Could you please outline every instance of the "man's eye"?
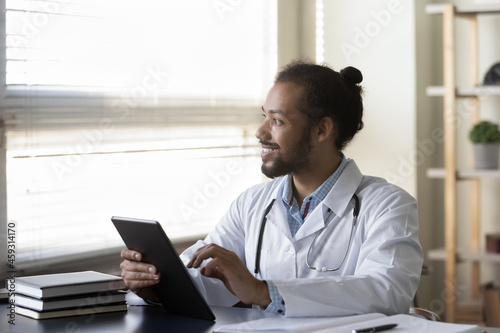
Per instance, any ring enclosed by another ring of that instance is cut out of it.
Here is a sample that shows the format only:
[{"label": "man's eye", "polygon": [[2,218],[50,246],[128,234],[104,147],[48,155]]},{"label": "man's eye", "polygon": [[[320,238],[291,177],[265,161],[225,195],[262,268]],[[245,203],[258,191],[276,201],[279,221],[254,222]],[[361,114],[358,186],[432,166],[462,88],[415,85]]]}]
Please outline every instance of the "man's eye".
[{"label": "man's eye", "polygon": [[273,117],[273,122],[277,125],[281,125],[283,123],[280,119],[274,118]]}]

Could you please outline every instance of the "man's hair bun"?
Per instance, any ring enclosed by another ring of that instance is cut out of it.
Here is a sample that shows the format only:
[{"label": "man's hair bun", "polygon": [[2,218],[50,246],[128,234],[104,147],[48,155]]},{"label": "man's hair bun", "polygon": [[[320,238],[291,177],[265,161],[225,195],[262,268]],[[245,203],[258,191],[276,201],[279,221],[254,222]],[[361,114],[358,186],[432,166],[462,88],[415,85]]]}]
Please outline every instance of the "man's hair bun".
[{"label": "man's hair bun", "polygon": [[358,69],[351,66],[348,66],[340,71],[340,76],[346,81],[354,85],[362,82],[363,78],[362,74]]},{"label": "man's hair bun", "polygon": [[330,117],[335,125],[334,143],[336,149],[341,152],[353,138],[356,133],[363,128],[363,110],[362,95],[363,87],[359,84],[363,78],[361,72],[353,67],[347,67],[339,72],[332,69],[326,65],[319,65],[308,60],[295,60],[287,65],[276,75],[275,83],[292,83],[304,88],[297,102],[297,108],[307,116],[310,126],[315,125],[325,117]]}]

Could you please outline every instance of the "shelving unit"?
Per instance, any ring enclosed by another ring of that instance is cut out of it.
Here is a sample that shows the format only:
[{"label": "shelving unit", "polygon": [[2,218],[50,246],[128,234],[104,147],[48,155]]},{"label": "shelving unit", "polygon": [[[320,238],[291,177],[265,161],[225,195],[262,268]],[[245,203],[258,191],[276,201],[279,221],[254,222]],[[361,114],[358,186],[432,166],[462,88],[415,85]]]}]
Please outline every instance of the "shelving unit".
[{"label": "shelving unit", "polygon": [[[495,178],[500,179],[500,170],[455,170],[455,176],[457,180],[470,180],[488,178]],[[427,176],[430,178],[445,178],[447,170],[443,168],[432,168],[427,170]]]},{"label": "shelving unit", "polygon": [[[479,266],[480,262],[500,263],[500,254],[484,253],[480,248],[480,208],[479,183],[481,178],[493,178],[500,179],[500,170],[457,170],[456,155],[456,98],[468,98],[472,107],[471,122],[476,123],[479,119],[479,97],[491,95],[500,96],[500,87],[480,86],[478,80],[478,30],[477,19],[480,14],[500,14],[500,4],[476,5],[431,4],[426,6],[426,13],[442,15],[443,19],[443,50],[444,82],[443,86],[427,88],[427,96],[442,96],[444,100],[444,168],[438,169],[429,169],[427,175],[431,178],[444,178],[445,248],[430,251],[428,255],[430,259],[445,261],[445,285],[446,321],[455,322],[457,306],[455,300],[457,292],[456,279],[456,263],[466,261],[472,262],[472,280],[471,293],[472,301],[477,303],[480,296],[480,285]],[[456,212],[457,208],[457,200],[456,196],[457,182],[464,180],[471,182],[471,225],[470,250],[458,249],[456,244],[457,222]],[[455,19],[464,19],[468,21],[469,31],[469,81],[470,86],[457,88],[455,77]]]},{"label": "shelving unit", "polygon": [[[461,87],[456,89],[455,93],[457,97],[476,97],[483,96],[500,95],[500,86],[477,86],[475,87]],[[445,86],[431,86],[426,88],[426,92],[428,96],[445,96]]]},{"label": "shelving unit", "polygon": [[[500,254],[489,253],[484,251],[480,251],[474,252],[457,249],[455,258],[457,262],[481,262],[500,263]],[[433,260],[447,260],[445,248],[441,248],[439,249],[435,249],[428,252],[428,257]]]}]

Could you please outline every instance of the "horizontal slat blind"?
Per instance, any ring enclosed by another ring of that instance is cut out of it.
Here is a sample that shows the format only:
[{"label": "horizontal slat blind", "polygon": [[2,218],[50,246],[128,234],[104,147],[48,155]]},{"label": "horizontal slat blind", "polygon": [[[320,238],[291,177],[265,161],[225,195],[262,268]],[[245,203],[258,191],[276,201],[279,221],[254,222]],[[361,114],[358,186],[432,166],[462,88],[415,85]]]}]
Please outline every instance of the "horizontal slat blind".
[{"label": "horizontal slat blind", "polygon": [[[124,143],[118,144],[111,143],[118,138],[102,141],[93,145],[91,140],[100,140],[97,132],[82,135],[80,144],[70,139],[61,154],[31,149],[32,156],[21,156],[27,149],[9,151],[8,162],[8,178],[16,181],[9,183],[9,216],[17,222],[19,261],[31,260],[121,245],[121,241],[108,219],[113,215],[158,219],[173,239],[198,236],[208,232],[224,213],[230,203],[245,188],[262,181],[259,170],[260,160],[255,142],[250,133],[240,129],[218,128],[212,127],[202,130],[191,128],[174,128],[167,134],[149,129],[142,134],[140,129],[120,135],[144,139],[132,145]],[[48,144],[64,137],[63,133],[52,132],[38,138]]]},{"label": "horizontal slat blind", "polygon": [[231,126],[237,124],[257,124],[261,118],[260,104],[245,106],[189,107],[135,108],[104,108],[72,106],[64,107],[39,107],[35,109],[18,107],[14,108],[5,108],[4,113],[4,124],[8,131],[23,131],[33,129],[48,130],[97,128],[101,127],[110,128],[151,127],[194,126],[206,126],[210,125],[223,126]]},{"label": "horizontal slat blind", "polygon": [[96,91],[128,91],[135,88],[135,95],[159,95],[177,98],[216,98],[260,99],[270,84],[269,72],[275,68],[276,34],[271,26],[275,20],[275,1],[212,1],[200,0],[178,1],[140,0],[41,1],[29,0],[8,0],[7,4],[6,19],[7,68],[6,85],[47,86],[65,86],[77,91],[100,88]]},{"label": "horizontal slat blind", "polygon": [[224,213],[233,199],[247,187],[261,181],[259,149],[254,133],[260,119],[260,107],[276,70],[276,1],[204,1],[117,0],[63,1],[6,0],[6,85],[1,106],[7,141],[8,219],[16,222],[18,238],[18,261],[23,262],[114,247],[122,244],[110,221],[112,214],[159,220],[173,240],[207,233]]}]

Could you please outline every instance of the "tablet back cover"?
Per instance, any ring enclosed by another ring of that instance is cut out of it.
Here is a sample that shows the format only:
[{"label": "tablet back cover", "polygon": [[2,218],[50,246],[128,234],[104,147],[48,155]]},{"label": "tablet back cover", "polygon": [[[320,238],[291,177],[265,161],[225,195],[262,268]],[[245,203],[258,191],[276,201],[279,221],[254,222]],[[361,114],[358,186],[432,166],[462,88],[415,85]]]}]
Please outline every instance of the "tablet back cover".
[{"label": "tablet back cover", "polygon": [[199,292],[190,275],[171,242],[160,225],[157,221],[129,218],[113,216],[111,219],[126,245],[128,249],[134,250],[140,252],[143,256],[143,262],[149,263],[155,266],[161,274],[160,282],[153,287],[163,306],[168,312],[209,320],[215,320],[215,316],[206,302]]}]

